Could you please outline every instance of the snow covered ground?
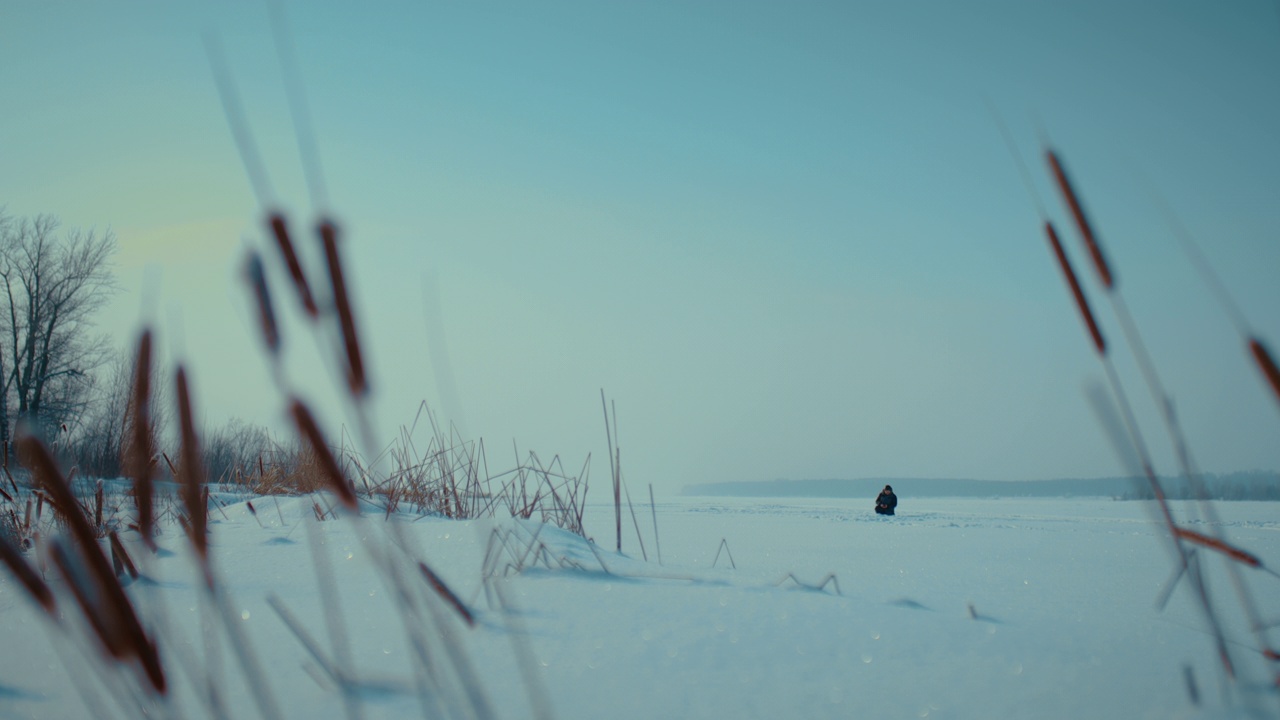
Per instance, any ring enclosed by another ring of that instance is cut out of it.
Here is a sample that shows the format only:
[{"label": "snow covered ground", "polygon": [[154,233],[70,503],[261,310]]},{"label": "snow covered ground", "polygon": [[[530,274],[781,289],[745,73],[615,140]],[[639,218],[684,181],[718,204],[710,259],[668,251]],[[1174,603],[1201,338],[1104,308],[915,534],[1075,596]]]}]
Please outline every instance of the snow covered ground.
[{"label": "snow covered ground", "polygon": [[[613,508],[589,505],[586,520],[595,548],[569,533],[527,521],[459,521],[379,515],[315,522],[310,499],[256,500],[256,519],[241,501],[211,515],[212,550],[230,618],[248,639],[259,667],[245,674],[176,527],[163,534],[158,556],[129,544],[145,576],[127,588],[159,637],[174,700],[162,705],[128,689],[138,687],[131,670],[101,665],[69,599],[60,597],[65,622],[55,629],[5,573],[0,575],[0,718],[176,717],[403,718],[415,717],[698,718],[1148,718],[1276,716],[1280,702],[1219,558],[1211,558],[1210,581],[1242,680],[1229,687],[1187,583],[1180,583],[1163,613],[1153,607],[1174,566],[1149,504],[1098,499],[914,499],[904,494],[897,518],[877,518],[866,501],[677,498],[657,504],[661,565],[648,506],[635,508],[649,561],[642,560],[632,516],[624,509],[624,557],[615,554]],[[1280,516],[1274,503],[1217,503],[1226,537],[1271,564],[1280,565]],[[1243,574],[1264,620],[1280,621],[1280,579],[1252,568]],[[425,562],[476,616],[473,628],[429,586],[416,562]],[[1180,520],[1205,531],[1190,504],[1175,504]],[[270,696],[258,701],[245,675],[265,681]],[[326,616],[325,597],[340,606]],[[217,687],[216,704],[203,688]],[[303,631],[290,631],[284,613]],[[347,650],[333,649],[345,634]]]}]

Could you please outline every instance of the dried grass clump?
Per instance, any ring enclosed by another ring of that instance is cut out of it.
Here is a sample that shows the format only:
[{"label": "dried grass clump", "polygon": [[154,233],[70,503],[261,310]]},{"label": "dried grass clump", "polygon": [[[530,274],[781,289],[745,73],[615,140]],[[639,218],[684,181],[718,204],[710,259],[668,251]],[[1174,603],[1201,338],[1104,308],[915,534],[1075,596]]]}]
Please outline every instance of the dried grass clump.
[{"label": "dried grass clump", "polygon": [[[521,518],[536,517],[583,536],[582,517],[588,484],[589,456],[579,474],[571,475],[566,472],[558,455],[546,464],[532,451],[514,467],[503,472],[491,473],[483,440],[465,441],[454,426],[444,430],[425,401],[411,426],[402,427],[399,438],[383,453],[388,469],[381,480],[366,484],[368,497],[383,506],[387,514],[400,511],[462,519],[503,514]],[[420,427],[430,430],[425,447],[420,448],[416,438]],[[365,479],[371,475],[357,459],[357,470]]]},{"label": "dried grass clump", "polygon": [[232,480],[235,485],[254,495],[294,495],[315,493],[327,488],[321,470],[321,462],[314,449],[305,445],[278,445],[260,455],[252,472],[245,474],[238,472]]}]

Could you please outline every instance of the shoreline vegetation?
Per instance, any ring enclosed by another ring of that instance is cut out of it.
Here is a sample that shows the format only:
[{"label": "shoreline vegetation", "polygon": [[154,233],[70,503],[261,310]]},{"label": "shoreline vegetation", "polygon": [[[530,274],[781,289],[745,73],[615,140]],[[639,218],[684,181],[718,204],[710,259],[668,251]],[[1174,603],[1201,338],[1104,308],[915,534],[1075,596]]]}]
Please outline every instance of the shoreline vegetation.
[{"label": "shoreline vegetation", "polygon": [[[1000,481],[951,478],[878,478],[776,480],[764,481],[734,481],[690,484],[685,486],[682,494],[686,496],[854,498],[866,497],[869,502],[887,483],[905,497],[1106,497],[1118,500],[1146,500],[1154,499],[1146,477],[1066,478],[1061,479]],[[1219,474],[1204,474],[1199,478],[1208,500],[1257,500],[1280,501],[1280,472],[1253,470]],[[1169,499],[1200,499],[1185,477],[1160,477],[1160,483]]]}]

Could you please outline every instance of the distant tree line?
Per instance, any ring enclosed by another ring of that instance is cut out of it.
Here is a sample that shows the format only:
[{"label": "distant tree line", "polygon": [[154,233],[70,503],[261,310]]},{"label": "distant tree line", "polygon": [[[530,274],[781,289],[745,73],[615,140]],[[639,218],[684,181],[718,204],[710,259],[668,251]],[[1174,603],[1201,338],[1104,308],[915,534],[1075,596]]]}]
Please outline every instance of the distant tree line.
[{"label": "distant tree line", "polygon": [[[1259,500],[1280,501],[1280,473],[1272,471],[1253,470],[1219,474],[1211,473],[1203,474],[1199,479],[1199,491],[1185,478],[1162,479],[1161,487],[1168,498],[1182,500],[1207,498],[1213,500]],[[1135,481],[1132,490],[1124,495],[1122,499],[1154,499],[1154,492],[1149,483]]]},{"label": "distant tree line", "polygon": [[[749,481],[735,481],[695,484],[684,487],[684,495],[707,496],[848,498],[872,498],[887,484],[892,485],[900,497],[964,497],[985,498],[1008,497],[1102,497],[1122,500],[1151,499],[1154,495],[1146,478],[1123,477],[998,481],[955,478],[880,478]],[[1234,473],[1203,475],[1201,485],[1210,499],[1239,500],[1280,500],[1280,472],[1254,470]],[[1183,478],[1163,477],[1159,480],[1166,495],[1174,499],[1193,499],[1199,496]]]},{"label": "distant tree line", "polygon": [[[121,454],[122,441],[131,434],[133,354],[114,348],[110,336],[96,331],[94,315],[119,290],[111,264],[118,244],[112,231],[63,229],[57,216],[13,217],[0,206],[0,447],[11,457],[19,431],[39,435],[70,466],[75,466],[79,475],[109,478],[125,475]],[[263,427],[236,421],[206,434],[202,447],[208,479],[218,481],[249,475],[265,454],[274,457],[297,452],[278,446]],[[153,460],[162,476],[169,472],[165,450],[171,400],[167,390],[173,382],[158,365],[153,367],[150,433],[161,450]]]}]

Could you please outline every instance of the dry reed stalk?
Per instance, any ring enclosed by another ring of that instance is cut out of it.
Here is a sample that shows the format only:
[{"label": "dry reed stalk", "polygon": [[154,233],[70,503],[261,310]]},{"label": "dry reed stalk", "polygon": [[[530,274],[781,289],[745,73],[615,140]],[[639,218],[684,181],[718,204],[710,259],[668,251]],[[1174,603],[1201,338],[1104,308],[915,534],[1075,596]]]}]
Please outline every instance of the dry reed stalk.
[{"label": "dry reed stalk", "polygon": [[1047,220],[1044,225],[1049,242],[1063,274],[1074,297],[1078,310],[1088,329],[1095,348],[1100,356],[1106,356],[1106,342],[1094,317],[1093,313],[1075,272],[1067,256],[1053,224]]},{"label": "dry reed stalk", "polygon": [[520,672],[525,685],[532,717],[538,720],[550,720],[555,714],[545,687],[537,672],[538,663],[532,651],[527,632],[521,620],[521,615],[504,592],[505,582],[491,582],[493,593],[502,609],[507,628],[506,634],[511,642]]},{"label": "dry reed stalk", "polygon": [[347,360],[347,377],[349,388],[353,396],[360,397],[368,391],[368,383],[350,301],[338,249],[337,228],[333,221],[322,220],[318,228],[321,238],[330,276],[335,307],[337,312]]},{"label": "dry reed stalk", "polygon": [[469,627],[474,627],[476,622],[472,613],[454,592],[445,584],[441,578],[424,563],[420,561],[418,565],[420,570],[433,590],[452,607],[463,619]]},{"label": "dry reed stalk", "polygon": [[[205,577],[205,591],[214,604],[218,618],[223,625],[238,663],[241,673],[249,687],[261,716],[266,720],[277,720],[283,717],[271,691],[268,676],[263,671],[243,626],[241,614],[232,606],[232,602],[223,585],[215,581],[213,565],[207,562],[204,569]],[[210,692],[216,691],[216,686],[211,686]]]},{"label": "dry reed stalk", "polygon": [[268,223],[281,255],[299,296],[300,301],[307,316],[313,319],[317,318],[319,314],[317,306],[290,236],[284,215],[277,211],[271,211],[268,216]]},{"label": "dry reed stalk", "polygon": [[[803,582],[793,573],[789,573],[773,585],[780,586],[788,580],[790,580],[798,586],[804,589],[816,592],[823,592],[828,584],[834,587],[836,595],[842,595],[839,586],[838,580],[835,573],[830,573],[822,579],[819,583],[813,584]],[[969,608],[971,614],[976,620],[976,614],[971,604]]]},{"label": "dry reed stalk", "polygon": [[18,548],[13,545],[7,537],[0,535],[0,560],[5,564],[31,597],[51,616],[55,616],[56,604],[54,597],[48,586],[34,569],[26,562]]},{"label": "dry reed stalk", "polygon": [[344,506],[353,511],[358,510],[358,501],[352,486],[343,475],[336,461],[310,411],[300,400],[294,399],[290,405],[290,412],[301,435],[312,450],[317,458],[322,477]]},{"label": "dry reed stalk", "polygon": [[127,650],[122,636],[106,616],[106,609],[97,588],[93,584],[85,567],[76,558],[63,542],[56,538],[49,542],[50,555],[55,567],[61,574],[72,595],[94,633],[101,642],[104,650],[113,658],[123,661],[127,656]]},{"label": "dry reed stalk", "polygon": [[[1049,150],[1048,159],[1058,185],[1073,214],[1099,276],[1111,299],[1125,336],[1139,363],[1142,374],[1157,405],[1173,442],[1181,470],[1199,496],[1206,517],[1212,520],[1216,514],[1204,491],[1170,401],[1162,386],[1150,357],[1124,302],[1115,287],[1115,278],[1102,253],[1095,234],[1057,154]],[[1241,332],[1248,336],[1250,351],[1276,396],[1280,400],[1280,375],[1265,348],[1247,333],[1242,315],[1213,273],[1188,232],[1177,221],[1170,208],[1163,206],[1164,212],[1200,273],[1209,283]],[[1137,439],[1135,424],[1130,415],[1128,419],[1135,442],[1144,456],[1144,465],[1185,569],[1189,560],[1188,553],[1181,545],[1184,540],[1214,549],[1248,565],[1252,556],[1226,543],[1214,525],[1213,537],[1176,527],[1153,472]],[[1203,577],[1192,567],[1190,577],[1213,630],[1225,668],[1233,678],[1234,672],[1216,615],[1212,609]],[[1262,622],[1252,597],[1235,564],[1228,564],[1228,573],[1251,626],[1257,631]],[[1258,631],[1259,643],[1269,650],[1265,633]],[[1118,381],[1108,363],[1108,372],[1119,395]]]},{"label": "dry reed stalk", "polygon": [[344,690],[343,695],[347,695],[347,680],[324,654],[316,640],[307,632],[305,627],[287,607],[277,595],[269,594],[266,599],[267,603],[276,613],[285,625],[294,635],[329,678],[333,682]]},{"label": "dry reed stalk", "polygon": [[628,508],[633,519],[633,522],[637,536],[637,540],[642,552],[642,557],[647,563],[647,555],[639,527],[638,520],[629,493],[629,489],[624,485],[624,489],[626,497]]},{"label": "dry reed stalk", "polygon": [[96,483],[96,489],[94,499],[94,528],[96,534],[101,535],[104,529],[104,522],[103,513],[105,500],[103,483],[100,478]]},{"label": "dry reed stalk", "polygon": [[[1046,227],[1053,249],[1092,337],[1096,349],[1107,373],[1109,381],[1124,414],[1125,426],[1140,457],[1143,470],[1154,493],[1166,526],[1170,531],[1182,568],[1190,570],[1189,577],[1202,610],[1211,628],[1221,662],[1228,677],[1235,678],[1235,670],[1218,617],[1213,608],[1203,576],[1195,566],[1189,565],[1189,555],[1160,484],[1152,466],[1139,430],[1113,365],[1106,353],[1106,346],[1078,281],[1052,225],[1046,220]],[[1145,357],[1145,352],[1124,306],[1114,291],[1115,279],[1103,255],[1092,227],[1056,153],[1049,149],[1047,153],[1050,166],[1059,188],[1073,215],[1100,279],[1112,300],[1130,344],[1141,359]],[[1165,419],[1179,451],[1179,458],[1188,477],[1192,476],[1178,429],[1172,421],[1172,411],[1162,392],[1148,358],[1143,365],[1144,376],[1165,413]]]},{"label": "dry reed stalk", "polygon": [[122,570],[128,574],[131,578],[136,579],[139,577],[139,573],[131,557],[119,539],[117,534],[113,531],[108,535],[110,546],[112,551],[113,559],[120,566],[117,570],[117,575],[120,575]]},{"label": "dry reed stalk", "polygon": [[[1200,504],[1203,515],[1210,523],[1210,532],[1219,542],[1224,540],[1222,531],[1217,524],[1217,513],[1205,489],[1173,407],[1172,400],[1165,391],[1152,359],[1132,317],[1118,290],[1113,290],[1109,296],[1125,337],[1136,360],[1151,396],[1158,408],[1168,434],[1172,442],[1180,469]],[[1261,622],[1251,595],[1235,565],[1231,564],[1227,568],[1229,577],[1252,627],[1257,628]],[[1260,635],[1260,641],[1265,645],[1267,640]]]},{"label": "dry reed stalk", "polygon": [[[261,206],[265,208],[271,206],[273,194],[269,180],[244,116],[239,97],[232,81],[216,37],[207,33],[204,37],[207,53],[227,122],[250,183]],[[315,320],[319,314],[318,309],[295,250],[284,215],[278,211],[272,210],[267,212],[266,221],[296,288],[302,305],[307,316]]]},{"label": "dry reed stalk", "polygon": [[[1161,416],[1174,446],[1181,470],[1193,487],[1199,487],[1198,474],[1194,469],[1183,433],[1176,419],[1170,399],[1165,392],[1149,353],[1125,304],[1114,284],[1114,275],[1104,258],[1092,227],[1056,153],[1048,150],[1049,162],[1058,185],[1076,219],[1079,230],[1120,323],[1125,337],[1137,361],[1151,396],[1161,411]],[[1143,459],[1147,474],[1164,509],[1164,499],[1143,447],[1137,438],[1136,423],[1128,409],[1127,401],[1123,401],[1131,433]],[[1073,286],[1077,302],[1086,312],[1088,307],[1077,281]],[[1055,253],[1064,267],[1069,267],[1060,243],[1055,244]],[[1090,329],[1097,348],[1101,338],[1096,323],[1090,321]],[[1119,383],[1108,363],[1108,370],[1113,386],[1119,395]],[[1174,522],[1166,509],[1166,520],[1172,530]],[[1212,507],[1205,503],[1205,512],[1213,517]]]},{"label": "dry reed stalk", "polygon": [[277,1],[267,3],[278,58],[281,68],[300,158],[302,162],[312,204],[316,208],[327,207],[327,197],[317,144],[311,121],[309,106],[291,35],[286,22],[283,4]]},{"label": "dry reed stalk", "polygon": [[[318,526],[307,523],[308,543],[321,606],[325,620],[333,653],[333,667],[337,676],[347,687],[356,682],[355,667],[352,657],[347,630],[342,620],[343,616],[335,583],[333,569],[330,558],[323,546]],[[345,713],[349,720],[358,720],[361,716],[359,694],[343,691],[342,698]]]},{"label": "dry reed stalk", "polygon": [[1214,271],[1192,235],[1163,201],[1158,201],[1167,219],[1184,250],[1200,275],[1239,332],[1247,341],[1251,355],[1271,388],[1278,401],[1280,401],[1280,370],[1261,339],[1251,333],[1244,315],[1225,285]]},{"label": "dry reed stalk", "polygon": [[662,562],[659,537],[658,532],[658,525],[656,515],[656,506],[654,502],[654,496],[652,483],[648,485],[651,504],[651,514],[653,521],[655,536],[655,543],[658,560],[660,567],[663,563]]},{"label": "dry reed stalk", "polygon": [[171,476],[175,478],[175,479],[180,477],[180,473],[166,453],[162,452],[161,456],[169,469]]},{"label": "dry reed stalk", "polygon": [[149,412],[151,398],[150,389],[152,366],[152,335],[150,329],[144,329],[139,338],[132,389],[130,398],[131,430],[124,454],[125,464],[134,480],[134,497],[138,512],[138,524],[139,530],[148,548],[154,550],[154,500],[153,473],[154,439],[151,432]]},{"label": "dry reed stalk", "polygon": [[10,472],[8,466],[8,460],[7,456],[9,448],[9,443],[5,442],[4,445],[3,452],[5,453],[4,460],[3,471],[5,476],[9,481],[15,497],[20,494],[19,489],[13,476]]},{"label": "dry reed stalk", "polygon": [[1179,527],[1175,529],[1177,536],[1190,542],[1216,551],[1236,561],[1252,567],[1259,568],[1263,567],[1261,560],[1256,556],[1219,539],[1205,535],[1189,529]]},{"label": "dry reed stalk", "polygon": [[1175,522],[1167,497],[1155,472],[1140,431],[1114,366],[1107,356],[1100,355],[1112,390],[1120,404],[1123,416],[1123,423],[1133,447],[1139,456],[1142,470],[1159,508],[1164,525],[1169,531],[1180,566],[1186,571],[1201,610],[1208,624],[1226,675],[1232,679],[1236,677],[1235,664],[1231,658],[1226,639],[1220,620],[1214,609],[1203,574],[1199,570],[1198,564],[1192,564],[1193,550],[1188,550],[1183,544],[1184,539],[1179,533],[1180,529]]},{"label": "dry reed stalk", "polygon": [[1261,372],[1267,380],[1278,401],[1280,401],[1280,369],[1265,345],[1257,337],[1249,337],[1249,347],[1252,355]]},{"label": "dry reed stalk", "polygon": [[1067,173],[1055,152],[1051,149],[1046,150],[1047,158],[1056,182],[1068,206],[1087,247],[1095,269],[1104,287],[1109,291],[1114,288],[1115,278],[1103,254],[1094,231],[1081,202],[1070,181]]},{"label": "dry reed stalk", "polygon": [[204,473],[189,392],[185,368],[179,366],[175,378],[181,435],[181,443],[179,461],[181,469],[181,492],[189,522],[189,535],[200,560],[207,566],[208,547],[207,528],[207,505],[203,498]]},{"label": "dry reed stalk", "polygon": [[716,567],[722,550],[725,552],[731,564],[731,567],[736,570],[736,563],[733,558],[727,542],[727,538],[722,538],[722,542],[718,547],[716,555],[713,561],[712,568]]},{"label": "dry reed stalk", "polygon": [[1184,663],[1183,668],[1184,681],[1188,695],[1188,698],[1192,705],[1198,707],[1200,704],[1200,697],[1192,666]]},{"label": "dry reed stalk", "polygon": [[[1172,440],[1181,471],[1199,499],[1203,513],[1211,522],[1212,542],[1227,546],[1215,521],[1216,513],[1205,492],[1169,397],[1165,392],[1149,353],[1127,308],[1113,282],[1113,277],[1101,254],[1096,236],[1084,216],[1078,197],[1067,180],[1057,156],[1050,152],[1050,162],[1064,195],[1075,212],[1082,236],[1103,281],[1125,336],[1139,366],[1144,379]],[[1193,240],[1168,206],[1160,202],[1167,218],[1195,265],[1243,334],[1247,335],[1243,315],[1235,305],[1225,287],[1219,282]],[[1228,574],[1250,624],[1257,632],[1260,644],[1265,647],[1269,644],[1265,633],[1258,630],[1262,623],[1252,596],[1235,564],[1228,564]],[[1197,571],[1190,576],[1216,634],[1229,674],[1231,670],[1217,621],[1213,616],[1203,578]],[[1144,463],[1180,555],[1185,565],[1189,558],[1181,543],[1187,536],[1179,535],[1149,464]],[[1251,350],[1263,373],[1267,375],[1266,359],[1251,342]],[[1280,372],[1271,383],[1280,398]],[[1107,367],[1118,393],[1118,381]],[[1161,607],[1168,599],[1166,595],[1160,602]],[[1135,425],[1129,417],[1130,426]]]},{"label": "dry reed stalk", "polygon": [[62,475],[47,448],[36,437],[24,436],[17,441],[17,450],[20,460],[30,471],[37,489],[37,497],[42,500],[46,498],[58,515],[79,541],[86,545],[96,545],[96,536],[75,497],[66,478]]},{"label": "dry reed stalk", "polygon": [[[34,479],[48,492],[56,510],[61,513],[80,552],[78,561],[63,552],[62,568],[69,583],[84,598],[79,598],[87,617],[96,627],[101,626],[100,638],[113,657],[138,659],[154,690],[163,695],[166,691],[166,681],[155,644],[146,635],[134,609],[108,562],[89,522],[76,502],[70,486],[57,467],[47,448],[37,439],[26,435],[18,440],[19,457],[30,470]],[[90,582],[92,589],[83,586]],[[58,543],[55,550],[63,547]]]},{"label": "dry reed stalk", "polygon": [[609,410],[604,391],[602,387],[601,397],[605,420],[607,441],[611,466],[611,480],[613,488],[615,511],[616,551],[621,553],[621,527],[622,523],[621,516],[621,498],[620,475],[618,471],[618,465],[620,458],[615,454],[614,445],[615,432],[610,427]]},{"label": "dry reed stalk", "polygon": [[276,318],[264,267],[260,254],[256,251],[250,251],[245,263],[245,277],[252,289],[256,302],[263,339],[269,354],[273,357],[278,356],[281,341],[281,337]]}]

